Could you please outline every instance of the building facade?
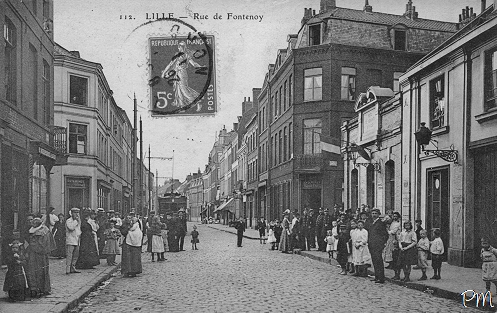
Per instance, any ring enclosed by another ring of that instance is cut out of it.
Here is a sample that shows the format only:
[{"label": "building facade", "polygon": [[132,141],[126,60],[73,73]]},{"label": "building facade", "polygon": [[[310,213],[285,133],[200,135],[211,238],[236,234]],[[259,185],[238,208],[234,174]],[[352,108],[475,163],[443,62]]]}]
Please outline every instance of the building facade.
[{"label": "building facade", "polygon": [[133,127],[125,113],[114,101],[111,90],[104,75],[100,64],[82,59],[77,51],[71,52],[57,45],[54,60],[55,69],[54,124],[66,132],[68,161],[67,165],[54,169],[54,180],[50,190],[54,201],[60,204],[59,211],[67,214],[72,207],[85,208],[103,207],[106,211],[110,209],[124,213],[128,212],[130,208],[131,187],[132,131]]},{"label": "building facade", "polygon": [[2,257],[12,240],[29,227],[24,221],[28,213],[44,213],[44,209],[49,206],[59,207],[56,199],[51,199],[49,191],[52,178],[51,171],[63,163],[62,152],[57,150],[57,145],[53,124],[53,56],[54,52],[53,31],[53,2],[49,0],[25,2],[8,0],[0,2],[0,23],[3,27],[3,47],[0,51],[0,67],[2,71],[0,78],[0,191],[0,260],[4,261]]},{"label": "building facade", "polygon": [[344,205],[354,211],[364,204],[369,204],[383,212],[389,210],[401,212],[401,166],[402,162],[401,137],[402,122],[401,93],[394,95],[392,90],[388,88],[382,88],[374,86],[358,96],[355,108],[357,116],[350,120],[343,123],[342,128],[342,149],[344,160]]},{"label": "building facade", "polygon": [[[493,2],[478,16],[471,16],[467,9],[463,10],[459,32],[411,67],[401,78],[403,110],[402,159],[407,161],[402,162],[402,209],[407,212],[408,219],[422,219],[427,229],[440,229],[446,250],[445,256],[449,263],[461,266],[479,266],[480,237],[488,237],[492,245],[497,244],[495,202],[497,198],[497,107],[496,103],[497,89],[497,40],[495,36],[497,32],[497,2]],[[431,131],[431,140],[423,140],[421,123]]]}]

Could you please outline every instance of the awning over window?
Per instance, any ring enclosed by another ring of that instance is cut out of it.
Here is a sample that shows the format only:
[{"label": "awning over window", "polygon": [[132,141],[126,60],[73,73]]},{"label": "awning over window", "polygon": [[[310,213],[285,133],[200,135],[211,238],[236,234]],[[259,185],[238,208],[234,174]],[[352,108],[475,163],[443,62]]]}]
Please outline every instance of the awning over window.
[{"label": "awning over window", "polygon": [[216,212],[226,210],[230,211],[229,210],[230,208],[229,204],[233,201],[234,198],[229,199],[227,202],[226,202],[222,204],[217,208],[213,211]]}]

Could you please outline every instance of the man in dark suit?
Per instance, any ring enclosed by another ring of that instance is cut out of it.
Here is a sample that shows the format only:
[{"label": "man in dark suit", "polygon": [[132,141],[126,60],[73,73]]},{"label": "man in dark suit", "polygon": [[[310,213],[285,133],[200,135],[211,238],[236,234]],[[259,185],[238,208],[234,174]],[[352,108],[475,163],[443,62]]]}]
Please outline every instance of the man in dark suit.
[{"label": "man in dark suit", "polygon": [[236,230],[237,228],[237,247],[242,247],[242,244],[243,234],[245,230],[245,225],[244,221],[242,217],[240,217],[238,222],[235,225]]},{"label": "man in dark suit", "polygon": [[375,273],[375,283],[384,283],[385,279],[384,272],[384,265],[382,255],[382,253],[388,238],[388,234],[384,223],[379,217],[381,212],[377,209],[371,210],[371,215],[373,220],[368,233],[369,240],[368,244],[371,255]]},{"label": "man in dark suit", "polygon": [[185,236],[187,233],[187,222],[186,215],[184,209],[180,209],[178,212],[179,217],[178,220],[178,235],[179,247],[179,251],[186,251],[183,249]]}]

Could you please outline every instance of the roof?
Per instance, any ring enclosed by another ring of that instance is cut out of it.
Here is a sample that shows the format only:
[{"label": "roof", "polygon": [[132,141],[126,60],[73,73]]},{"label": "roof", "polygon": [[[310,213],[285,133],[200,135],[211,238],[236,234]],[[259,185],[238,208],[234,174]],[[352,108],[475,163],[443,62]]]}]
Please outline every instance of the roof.
[{"label": "roof", "polygon": [[329,18],[349,20],[393,26],[399,24],[403,24],[410,28],[444,31],[449,32],[457,32],[457,23],[446,22],[434,20],[422,19],[423,18],[410,19],[402,15],[397,15],[379,12],[366,12],[362,10],[358,10],[338,7],[334,9],[320,14],[312,18],[319,18],[324,19]]}]

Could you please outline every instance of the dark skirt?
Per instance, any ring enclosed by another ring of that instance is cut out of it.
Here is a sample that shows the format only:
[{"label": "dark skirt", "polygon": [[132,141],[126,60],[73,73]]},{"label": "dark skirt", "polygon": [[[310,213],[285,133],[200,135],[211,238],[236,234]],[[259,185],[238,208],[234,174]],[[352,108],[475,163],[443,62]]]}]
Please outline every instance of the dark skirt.
[{"label": "dark skirt", "polygon": [[122,246],[121,272],[124,275],[134,275],[142,273],[141,251],[141,247],[137,247],[128,245],[125,242]]},{"label": "dark skirt", "polygon": [[80,245],[79,256],[75,266],[78,269],[89,269],[95,266],[100,264],[99,256],[93,235],[91,232],[84,232],[81,236]]},{"label": "dark skirt", "polygon": [[51,255],[54,257],[63,258],[67,257],[66,256],[66,247],[65,240],[66,242],[65,230],[57,230],[56,234],[55,232],[54,238],[56,245],[56,250],[52,251]]},{"label": "dark skirt", "polygon": [[13,291],[19,291],[23,290],[27,288],[27,280],[26,273],[22,265],[13,263],[8,265],[8,269],[5,278],[3,289],[4,292]]},{"label": "dark skirt", "polygon": [[288,234],[286,229],[284,229],[281,235],[279,246],[279,251],[285,252],[289,252],[291,248],[290,245],[290,237]]},{"label": "dark skirt", "polygon": [[172,232],[169,232],[167,238],[169,247],[169,251],[167,252],[179,252],[179,238],[175,236]]},{"label": "dark skirt", "polygon": [[39,295],[51,292],[51,287],[49,269],[49,258],[47,254],[41,254],[30,252],[28,256],[27,271],[27,275],[28,285],[31,291],[35,292]]},{"label": "dark skirt", "polygon": [[417,249],[414,247],[407,250],[399,252],[398,261],[398,266],[401,267],[405,265],[416,265],[417,263]]}]

